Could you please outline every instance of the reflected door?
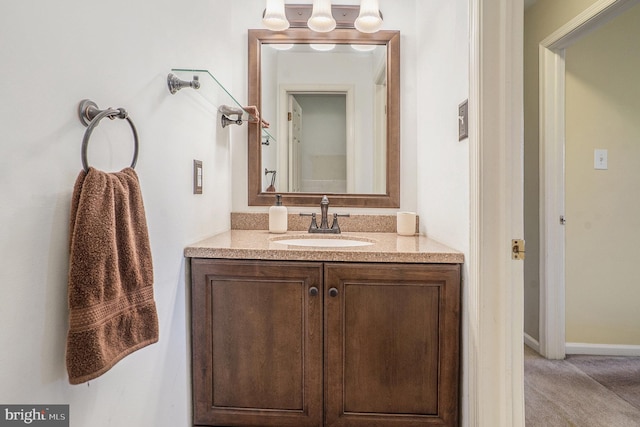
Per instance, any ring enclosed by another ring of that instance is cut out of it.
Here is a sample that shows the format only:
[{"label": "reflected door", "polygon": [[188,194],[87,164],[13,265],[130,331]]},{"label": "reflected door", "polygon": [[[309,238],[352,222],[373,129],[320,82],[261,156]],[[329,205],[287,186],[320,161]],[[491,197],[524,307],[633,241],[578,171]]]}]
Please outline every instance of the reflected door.
[{"label": "reflected door", "polygon": [[[343,92],[296,92],[288,92],[286,99],[287,110],[286,114],[287,120],[286,155],[280,158],[287,159],[287,177],[290,181],[283,186],[294,192],[335,194],[346,192],[349,182],[356,181],[349,174],[355,174],[355,161],[360,159],[355,156],[352,138],[348,138],[346,115],[348,94]],[[281,165],[278,169],[284,169]]]},{"label": "reflected door", "polygon": [[302,191],[302,180],[301,176],[302,154],[301,146],[302,138],[302,108],[296,99],[293,95],[288,95],[288,134],[289,158],[289,191],[297,192]]}]

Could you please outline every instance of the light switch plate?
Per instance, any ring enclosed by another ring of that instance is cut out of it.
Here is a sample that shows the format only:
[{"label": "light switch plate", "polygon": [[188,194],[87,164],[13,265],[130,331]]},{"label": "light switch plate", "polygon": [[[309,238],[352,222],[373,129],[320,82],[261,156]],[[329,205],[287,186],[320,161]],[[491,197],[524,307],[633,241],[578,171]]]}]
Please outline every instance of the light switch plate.
[{"label": "light switch plate", "polygon": [[594,169],[599,170],[607,170],[608,168],[608,150],[606,149],[595,149],[594,152]]},{"label": "light switch plate", "polygon": [[202,194],[203,190],[203,170],[202,161],[194,160],[193,165],[193,194]]},{"label": "light switch plate", "polygon": [[458,119],[459,141],[460,141],[468,137],[468,99],[459,105]]}]

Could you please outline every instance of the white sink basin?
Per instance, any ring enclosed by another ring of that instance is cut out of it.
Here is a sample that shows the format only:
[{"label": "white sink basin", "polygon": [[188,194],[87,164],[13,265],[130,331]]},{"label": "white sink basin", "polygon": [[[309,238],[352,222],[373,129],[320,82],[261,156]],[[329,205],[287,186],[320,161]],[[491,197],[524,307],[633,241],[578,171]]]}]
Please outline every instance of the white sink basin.
[{"label": "white sink basin", "polygon": [[355,247],[368,246],[373,244],[373,242],[368,240],[355,238],[346,238],[331,236],[323,237],[320,236],[316,237],[302,237],[282,238],[273,240],[273,242],[285,245],[309,247]]}]

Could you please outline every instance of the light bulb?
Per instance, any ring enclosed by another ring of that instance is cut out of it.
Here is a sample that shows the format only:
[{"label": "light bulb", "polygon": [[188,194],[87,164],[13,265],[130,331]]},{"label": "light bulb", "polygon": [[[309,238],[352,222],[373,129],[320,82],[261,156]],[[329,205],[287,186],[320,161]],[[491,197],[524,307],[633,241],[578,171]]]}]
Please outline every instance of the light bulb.
[{"label": "light bulb", "polygon": [[274,31],[282,31],[288,29],[290,24],[286,18],[284,0],[267,0],[266,7],[262,21],[264,26],[268,29]]},{"label": "light bulb", "polygon": [[351,44],[351,47],[355,50],[361,52],[370,52],[376,49],[376,45],[367,45],[355,44]]},{"label": "light bulb", "polygon": [[318,32],[328,32],[333,30],[336,26],[336,22],[332,15],[331,2],[330,0],[314,0],[313,3],[312,15],[307,22],[308,27],[312,30]]},{"label": "light bulb", "polygon": [[289,43],[285,44],[270,44],[269,46],[275,50],[284,51],[292,49],[294,45],[292,43]]},{"label": "light bulb", "polygon": [[308,45],[314,50],[324,52],[333,50],[336,46],[336,44],[312,44]]},{"label": "light bulb", "polygon": [[358,18],[355,20],[354,25],[357,30],[364,33],[376,33],[381,27],[383,22],[379,10],[378,0],[361,0],[360,11]]}]

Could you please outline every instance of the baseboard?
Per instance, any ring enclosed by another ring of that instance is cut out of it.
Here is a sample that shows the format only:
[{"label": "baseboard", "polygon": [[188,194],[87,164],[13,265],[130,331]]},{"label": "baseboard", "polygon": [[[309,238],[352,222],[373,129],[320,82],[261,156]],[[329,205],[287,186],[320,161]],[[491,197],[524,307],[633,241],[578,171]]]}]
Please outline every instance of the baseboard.
[{"label": "baseboard", "polygon": [[540,346],[539,341],[535,339],[528,334],[524,332],[524,344],[526,345],[537,352],[540,353]]},{"label": "baseboard", "polygon": [[626,345],[604,344],[576,343],[566,343],[565,348],[566,354],[585,355],[617,356],[640,356],[640,345]]}]

